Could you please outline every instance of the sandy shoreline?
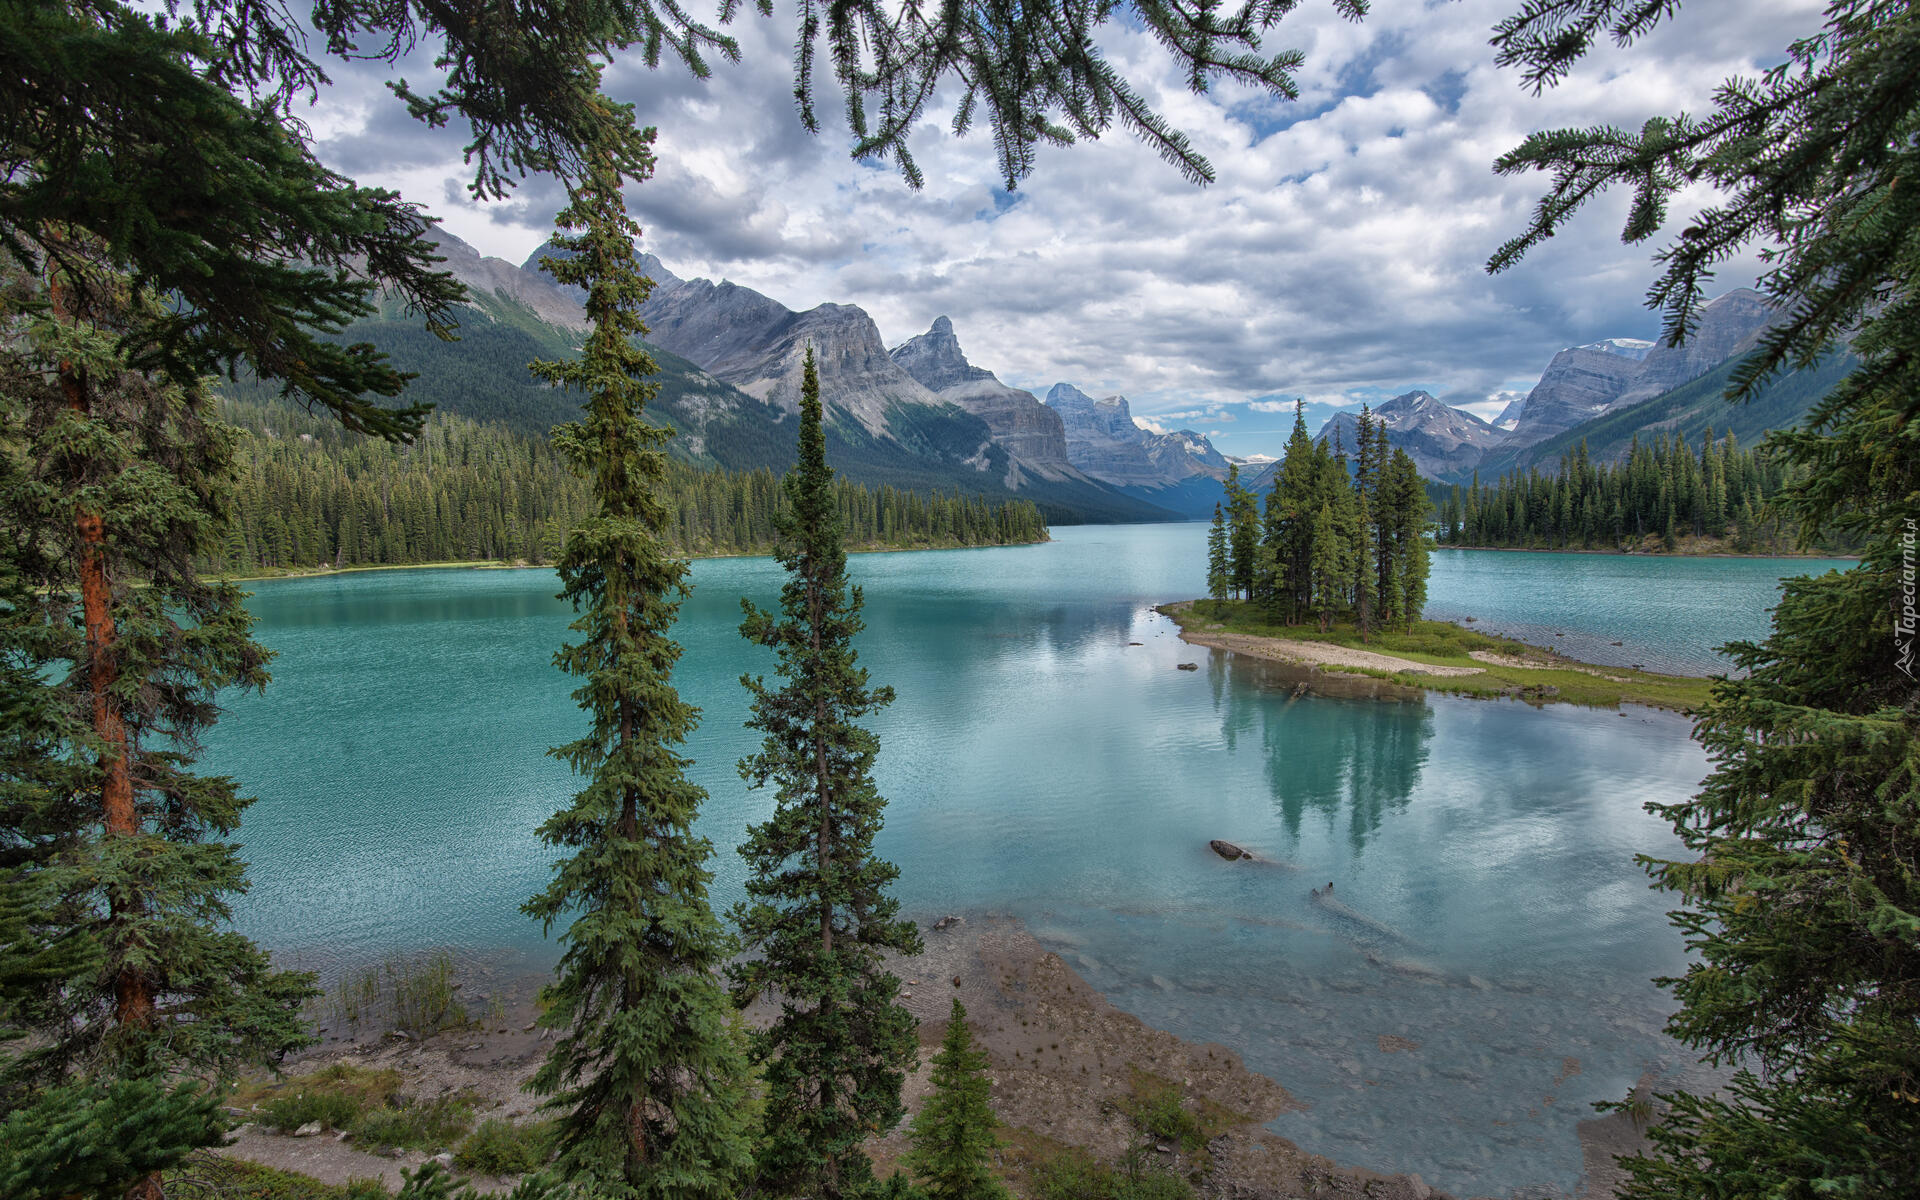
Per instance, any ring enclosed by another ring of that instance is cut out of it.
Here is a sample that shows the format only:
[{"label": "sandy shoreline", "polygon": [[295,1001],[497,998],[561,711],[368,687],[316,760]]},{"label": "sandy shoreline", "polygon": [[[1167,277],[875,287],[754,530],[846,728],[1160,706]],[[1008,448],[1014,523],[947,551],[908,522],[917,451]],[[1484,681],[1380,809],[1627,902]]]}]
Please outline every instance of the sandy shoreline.
[{"label": "sandy shoreline", "polygon": [[[1225,650],[1271,661],[1308,666],[1416,673],[1444,677],[1467,676],[1484,673],[1478,669],[1424,663],[1383,653],[1321,642],[1190,629],[1182,625],[1180,639],[1192,644]],[[1160,605],[1157,610],[1179,622],[1176,615],[1191,608],[1192,600]]]}]

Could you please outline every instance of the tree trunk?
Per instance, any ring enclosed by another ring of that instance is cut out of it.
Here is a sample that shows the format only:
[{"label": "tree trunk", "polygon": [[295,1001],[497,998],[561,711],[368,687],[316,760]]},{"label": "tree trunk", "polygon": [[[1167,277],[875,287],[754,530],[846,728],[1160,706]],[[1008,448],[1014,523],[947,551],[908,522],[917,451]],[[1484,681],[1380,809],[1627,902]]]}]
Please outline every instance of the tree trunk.
[{"label": "tree trunk", "polygon": [[[85,677],[90,699],[90,720],[101,747],[101,820],[107,839],[136,835],[140,829],[131,776],[131,745],[124,716],[112,692],[119,679],[117,631],[112,612],[113,593],[107,559],[105,522],[103,515],[76,502],[77,567],[85,641]],[[137,970],[121,966],[113,979],[115,1023],[125,1026],[149,1027],[154,1019],[155,1004],[150,981]],[[58,380],[68,408],[86,420],[92,417],[91,390],[84,371],[68,359],[58,365]],[[77,325],[80,319],[57,273],[49,273],[49,295],[56,318]],[[139,896],[109,895],[109,926],[117,928],[126,917],[140,913]],[[125,1193],[127,1200],[162,1200],[164,1194],[158,1172],[137,1181]],[[82,467],[73,482],[84,485],[91,473]]]}]

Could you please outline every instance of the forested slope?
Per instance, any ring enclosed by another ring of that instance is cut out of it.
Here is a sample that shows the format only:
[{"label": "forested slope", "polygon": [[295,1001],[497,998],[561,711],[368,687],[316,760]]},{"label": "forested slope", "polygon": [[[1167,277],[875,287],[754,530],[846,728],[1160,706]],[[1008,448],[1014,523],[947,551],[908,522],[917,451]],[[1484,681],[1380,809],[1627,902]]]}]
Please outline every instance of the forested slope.
[{"label": "forested slope", "polygon": [[[412,445],[397,445],[348,433],[287,403],[226,402],[222,416],[241,430],[241,477],[224,555],[209,568],[233,573],[451,561],[551,562],[569,529],[590,509],[585,483],[565,468],[548,443],[500,426],[437,412]],[[838,476],[835,491],[850,548],[903,548],[1011,544],[1046,540],[1047,524],[1034,504],[863,485]],[[675,514],[675,549],[689,556],[765,552],[773,543],[773,514],[787,503],[777,475],[769,469],[725,471],[671,463],[668,501]]]}]

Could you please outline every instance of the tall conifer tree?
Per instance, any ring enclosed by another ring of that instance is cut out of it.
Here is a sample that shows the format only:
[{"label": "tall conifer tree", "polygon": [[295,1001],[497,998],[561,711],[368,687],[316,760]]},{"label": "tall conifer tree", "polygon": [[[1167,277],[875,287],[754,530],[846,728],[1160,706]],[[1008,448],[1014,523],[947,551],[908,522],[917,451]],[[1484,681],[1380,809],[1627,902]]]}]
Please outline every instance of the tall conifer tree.
[{"label": "tall conifer tree", "polygon": [[[1425,533],[1427,518],[1432,506],[1424,481],[1411,457],[1402,449],[1395,448],[1388,459],[1382,487],[1389,500],[1393,562],[1389,579],[1394,588],[1393,619],[1400,627],[1410,630],[1421,619],[1426,598],[1429,562]],[[1389,530],[1383,526],[1382,539],[1387,539]]]},{"label": "tall conifer tree", "polygon": [[1376,421],[1373,429],[1372,472],[1370,479],[1372,527],[1362,532],[1370,545],[1376,577],[1374,583],[1377,622],[1384,627],[1405,619],[1400,607],[1403,591],[1396,575],[1400,551],[1396,542],[1401,521],[1400,508],[1402,498],[1392,476],[1393,459],[1384,421]]},{"label": "tall conifer tree", "polygon": [[[1681,1005],[1668,1029],[1713,1061],[1740,1067],[1728,1088],[1711,1095],[1678,1094],[1652,1133],[1658,1152],[1627,1160],[1629,1200],[1733,1196],[1911,1197],[1920,1171],[1920,685],[1916,684],[1915,540],[1920,540],[1920,188],[1920,102],[1912,66],[1920,57],[1920,10],[1891,0],[1830,0],[1819,27],[1793,39],[1772,71],[1723,84],[1709,113],[1650,118],[1633,133],[1615,126],[1538,132],[1498,164],[1500,171],[1549,170],[1553,183],[1530,224],[1490,264],[1504,268],[1565,225],[1577,207],[1616,184],[1634,192],[1624,237],[1637,242],[1659,231],[1671,193],[1705,179],[1725,200],[1690,220],[1659,257],[1665,269],[1651,296],[1666,307],[1669,341],[1685,341],[1710,278],[1731,252],[1755,243],[1779,248],[1761,282],[1782,315],[1735,374],[1732,399],[1746,398],[1776,369],[1806,366],[1844,339],[1860,364],[1771,448],[1801,472],[1776,501],[1807,538],[1829,529],[1861,539],[1861,559],[1851,570],[1787,580],[1766,639],[1728,648],[1742,674],[1717,681],[1694,729],[1715,767],[1694,800],[1661,807],[1695,858],[1651,863],[1656,880],[1683,905],[1673,916],[1693,951],[1683,976],[1668,981]],[[1502,60],[1523,65],[1537,87],[1560,79],[1603,32],[1623,42],[1644,34],[1675,7],[1566,0],[1524,6],[1497,34]]]},{"label": "tall conifer tree", "polygon": [[194,560],[217,553],[233,478],[233,431],[216,423],[204,388],[171,386],[127,365],[123,334],[154,320],[164,307],[103,264],[93,243],[76,239],[43,281],[7,272],[0,302],[0,668],[0,927],[0,1035],[27,1036],[23,1049],[0,1057],[0,1193],[18,1197],[127,1188],[132,1197],[160,1197],[158,1168],[221,1137],[217,1092],[241,1069],[268,1064],[310,1040],[298,1008],[313,993],[310,976],[273,971],[264,952],[225,926],[231,897],[245,889],[244,865],[227,842],[248,802],[231,779],[193,773],[199,736],[215,721],[220,690],[264,686],[268,653],[252,641],[238,589],[198,578]]},{"label": "tall conifer tree", "polygon": [[1356,628],[1364,642],[1375,626],[1382,599],[1378,593],[1373,561],[1376,544],[1375,485],[1378,469],[1374,454],[1373,419],[1365,405],[1357,420],[1356,466],[1350,482],[1345,458],[1336,445],[1334,481],[1339,493],[1331,502],[1336,519],[1329,532],[1343,541],[1339,554],[1352,576],[1349,590]]},{"label": "tall conifer tree", "polygon": [[1294,422],[1268,502],[1266,518],[1266,537],[1275,544],[1277,560],[1290,594],[1286,619],[1297,622],[1311,610],[1313,595],[1313,569],[1312,552],[1315,523],[1320,504],[1315,444],[1306,427],[1303,399],[1296,399]]},{"label": "tall conifer tree", "polygon": [[1209,531],[1207,577],[1209,595],[1213,600],[1222,601],[1226,599],[1229,587],[1228,542],[1223,507],[1216,502],[1214,517]]},{"label": "tall conifer tree", "polygon": [[798,461],[784,482],[793,510],[778,519],[778,558],[788,573],[778,617],[743,600],[742,636],[777,650],[781,688],[771,690],[760,677],[742,677],[753,701],[749,726],[766,734],[760,752],[740,763],[741,775],[755,787],[775,785],[775,810],[765,823],[752,827],[740,852],[752,869],[737,917],[747,947],[762,952],[730,969],[738,1001],[768,995],[781,1005],[773,1026],[754,1036],[755,1058],[764,1064],[767,1098],[761,1180],[782,1193],[826,1199],[857,1194],[871,1183],[870,1164],[860,1146],[867,1136],[890,1131],[904,1115],[899,1092],[916,1052],[915,1020],[899,1003],[900,981],[883,967],[882,952],[919,953],[921,937],[888,891],[899,870],[873,853],[885,803],[870,775],[879,742],[857,722],[893,701],[891,688],[870,686],[851,642],[863,626],[861,589],[850,587],[825,446],[817,369],[810,348],[803,364]]},{"label": "tall conifer tree", "polygon": [[1240,481],[1238,463],[1231,464],[1225,485],[1228,526],[1228,556],[1231,587],[1240,598],[1251,598],[1255,571],[1255,554],[1260,538],[1259,514],[1255,496]]},{"label": "tall conifer tree", "polygon": [[637,314],[652,286],[638,271],[633,240],[639,232],[623,207],[621,174],[609,155],[594,155],[560,215],[554,244],[569,255],[541,263],[562,284],[586,288],[590,333],[579,359],[532,365],[545,380],[586,393],[585,420],[555,430],[555,443],[591,483],[596,511],[570,533],[558,565],[564,597],[581,613],[570,627],[582,636],[556,654],[557,666],[583,681],[573,695],[591,719],[586,735],[551,752],[589,779],[585,788],[539,829],[546,843],[566,851],[549,886],[524,906],[548,928],[571,916],[541,1022],[561,1035],[529,1085],[560,1118],[558,1172],[597,1195],[667,1200],[731,1197],[750,1160],[744,1103],[748,1073],[717,971],[732,947],[707,900],[709,843],[691,828],[705,793],[686,778],[678,751],[698,717],[669,681],[681,649],[667,636],[686,586],[686,564],[665,551],[664,446],[672,432],[641,420],[655,364],[633,341],[646,331]]}]

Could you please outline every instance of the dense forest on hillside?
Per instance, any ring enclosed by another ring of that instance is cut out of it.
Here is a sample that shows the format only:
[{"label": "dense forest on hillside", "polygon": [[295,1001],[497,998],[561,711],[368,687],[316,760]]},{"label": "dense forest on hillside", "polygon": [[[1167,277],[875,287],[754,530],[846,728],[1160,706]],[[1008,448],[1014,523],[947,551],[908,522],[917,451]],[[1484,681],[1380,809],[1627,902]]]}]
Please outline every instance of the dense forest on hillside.
[{"label": "dense forest on hillside", "polygon": [[[1436,496],[1440,543],[1484,547],[1550,549],[1723,549],[1741,553],[1786,553],[1800,548],[1798,526],[1774,513],[1769,502],[1792,477],[1787,463],[1765,451],[1744,449],[1731,431],[1716,439],[1711,429],[1703,432],[1697,452],[1679,434],[1632,440],[1623,462],[1596,462],[1584,441],[1561,455],[1556,471],[1508,472],[1489,485],[1475,478],[1467,488],[1456,485]],[[1845,550],[1828,540],[1823,548]]]},{"label": "dense forest on hillside", "polygon": [[[437,413],[410,446],[353,435],[292,405],[228,401],[221,416],[240,429],[240,480],[223,559],[206,565],[227,572],[464,561],[552,562],[569,529],[591,509],[586,484],[565,467],[548,443],[500,426]],[[935,492],[925,496],[885,486],[873,489],[836,476],[836,495],[850,548],[948,547],[1027,543],[1046,539],[1048,526],[1037,507],[1023,500],[998,503]],[[667,479],[676,550],[688,556],[764,552],[774,544],[774,514],[787,504],[774,472],[705,470],[672,461]]]},{"label": "dense forest on hillside", "polygon": [[1641,403],[1608,412],[1530,446],[1513,449],[1494,448],[1477,466],[1488,479],[1556,462],[1584,444],[1590,457],[1607,462],[1625,459],[1637,439],[1653,436],[1654,431],[1716,430],[1756,447],[1770,430],[1799,428],[1815,405],[1857,365],[1857,360],[1843,351],[1830,354],[1805,369],[1786,372],[1766,382],[1750,398],[1736,402],[1726,398],[1729,387],[1748,357],[1732,357],[1699,377]]}]

